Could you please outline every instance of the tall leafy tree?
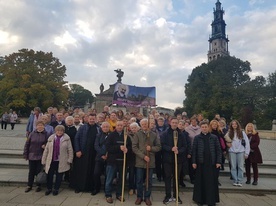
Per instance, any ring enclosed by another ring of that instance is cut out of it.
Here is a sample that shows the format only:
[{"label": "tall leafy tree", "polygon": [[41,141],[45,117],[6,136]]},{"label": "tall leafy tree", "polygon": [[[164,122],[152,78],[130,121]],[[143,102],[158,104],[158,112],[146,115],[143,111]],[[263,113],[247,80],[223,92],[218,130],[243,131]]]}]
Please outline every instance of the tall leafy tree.
[{"label": "tall leafy tree", "polygon": [[50,106],[61,106],[63,102],[67,101],[68,93],[68,89],[65,85],[64,79],[66,76],[66,67],[60,63],[59,59],[53,56],[52,52],[46,53],[42,51],[37,51],[25,49],[22,49],[17,52],[11,54],[5,57],[0,67],[0,71],[2,78],[0,81],[0,106],[3,108],[27,109],[28,110],[36,106],[40,106],[44,110]]},{"label": "tall leafy tree", "polygon": [[68,102],[71,107],[74,106],[82,106],[86,104],[87,103],[92,103],[94,101],[94,97],[91,92],[80,85],[76,84],[69,84],[69,89],[70,89],[69,93],[69,97]]},{"label": "tall leafy tree", "polygon": [[250,82],[250,78],[248,74],[251,70],[249,62],[245,61],[245,62],[237,58],[233,57],[222,57],[217,60],[212,61],[207,64],[203,64],[200,66],[196,67],[188,78],[188,82],[185,86],[185,90],[186,98],[184,101],[184,106],[187,112],[191,114],[202,113],[206,114],[208,118],[213,118],[215,113],[218,113],[227,118],[227,119],[234,118],[240,115],[240,109],[243,107],[244,103],[240,96],[239,90],[242,85],[248,82]]}]

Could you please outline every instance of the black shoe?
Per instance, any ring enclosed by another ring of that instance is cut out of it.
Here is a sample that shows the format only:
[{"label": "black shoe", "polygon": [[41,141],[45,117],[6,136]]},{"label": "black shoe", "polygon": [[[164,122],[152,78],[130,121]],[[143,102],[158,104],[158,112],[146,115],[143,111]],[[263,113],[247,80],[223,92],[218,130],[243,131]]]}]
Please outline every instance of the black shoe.
[{"label": "black shoe", "polygon": [[178,204],[182,204],[182,199],[181,201],[180,197],[178,197]]},{"label": "black shoe", "polygon": [[39,186],[38,186],[35,191],[36,192],[40,192],[41,191],[41,187]]},{"label": "black shoe", "polygon": [[58,190],[54,190],[53,192],[53,196],[57,196],[58,194]]},{"label": "black shoe", "polygon": [[93,191],[92,191],[91,195],[94,196],[100,192],[96,190],[95,190]]},{"label": "black shoe", "polygon": [[166,196],[163,201],[164,204],[167,204],[172,201],[171,197]]},{"label": "black shoe", "polygon": [[248,180],[247,179],[246,184],[251,184],[251,182],[252,181]]},{"label": "black shoe", "polygon": [[258,181],[253,181],[252,185],[258,185]]},{"label": "black shoe", "polygon": [[46,197],[47,196],[53,191],[48,189],[47,189],[45,193]]},{"label": "black shoe", "polygon": [[25,190],[25,193],[27,193],[32,190],[32,187],[28,186]]},{"label": "black shoe", "polygon": [[184,181],[180,182],[180,184],[182,187],[186,187],[185,183],[183,182]]},{"label": "black shoe", "polygon": [[221,184],[222,183],[218,182],[218,186],[221,186]]}]

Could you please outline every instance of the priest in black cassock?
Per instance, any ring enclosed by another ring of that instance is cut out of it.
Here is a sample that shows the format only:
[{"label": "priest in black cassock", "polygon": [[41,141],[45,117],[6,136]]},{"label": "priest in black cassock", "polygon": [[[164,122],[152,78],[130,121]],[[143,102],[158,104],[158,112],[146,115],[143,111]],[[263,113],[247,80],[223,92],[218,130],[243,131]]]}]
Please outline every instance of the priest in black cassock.
[{"label": "priest in black cassock", "polygon": [[199,205],[207,204],[212,206],[219,202],[219,196],[218,181],[217,168],[220,168],[222,159],[221,158],[221,149],[220,144],[218,138],[209,132],[208,122],[204,121],[200,123],[201,133],[194,138],[192,153],[192,165],[196,172],[195,182],[194,186],[193,195],[193,200]]},{"label": "priest in black cassock", "polygon": [[93,176],[95,164],[96,151],[94,147],[96,136],[99,132],[99,128],[96,122],[96,114],[90,114],[88,118],[88,123],[86,123],[80,127],[75,137],[74,143],[75,155],[73,166],[73,172],[71,185],[75,190],[76,193],[79,193],[81,191],[87,191],[92,192],[94,189]]}]

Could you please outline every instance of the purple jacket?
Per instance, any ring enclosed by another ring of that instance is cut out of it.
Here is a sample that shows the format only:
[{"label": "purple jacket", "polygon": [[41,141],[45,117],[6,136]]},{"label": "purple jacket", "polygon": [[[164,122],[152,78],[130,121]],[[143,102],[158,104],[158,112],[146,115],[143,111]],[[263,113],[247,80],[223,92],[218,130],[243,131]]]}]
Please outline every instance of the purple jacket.
[{"label": "purple jacket", "polygon": [[31,132],[25,144],[24,151],[23,155],[26,160],[40,160],[42,159],[43,151],[42,145],[46,145],[47,141],[47,133],[44,129],[42,132],[38,132],[36,129],[35,131]]}]

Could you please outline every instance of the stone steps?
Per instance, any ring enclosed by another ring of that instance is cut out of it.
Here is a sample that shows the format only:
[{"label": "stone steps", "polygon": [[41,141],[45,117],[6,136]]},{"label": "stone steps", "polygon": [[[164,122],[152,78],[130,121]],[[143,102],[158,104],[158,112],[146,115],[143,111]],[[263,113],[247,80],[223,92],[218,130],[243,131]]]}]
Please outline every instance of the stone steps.
[{"label": "stone steps", "polygon": [[[243,187],[236,187],[232,186],[232,182],[229,178],[229,177],[224,176],[219,178],[222,185],[223,186],[219,186],[220,192],[227,193],[236,193],[259,194],[276,194],[276,186],[274,183],[275,179],[273,178],[266,177],[262,178],[259,179],[259,184],[256,186],[243,184]],[[0,173],[0,186],[25,186],[27,185],[28,173],[28,169],[5,168],[1,168]],[[153,179],[153,191],[164,191],[164,182],[159,182],[155,179]],[[185,180],[186,188],[180,187],[180,191],[183,192],[188,192],[186,191],[192,192],[193,190],[193,186],[190,182]],[[68,188],[68,184],[67,182],[63,182],[61,187],[64,188]],[[126,182],[126,189],[127,187],[127,180]]]},{"label": "stone steps", "polygon": [[[21,150],[0,150],[0,168],[7,168],[24,169],[28,169],[28,161],[26,161],[23,157],[23,151]],[[272,177],[276,178],[276,161],[264,161],[264,163],[259,165],[259,176],[262,177]],[[227,162],[227,160],[225,164],[225,169],[224,171],[220,171],[220,176],[229,176],[229,166]]]}]

